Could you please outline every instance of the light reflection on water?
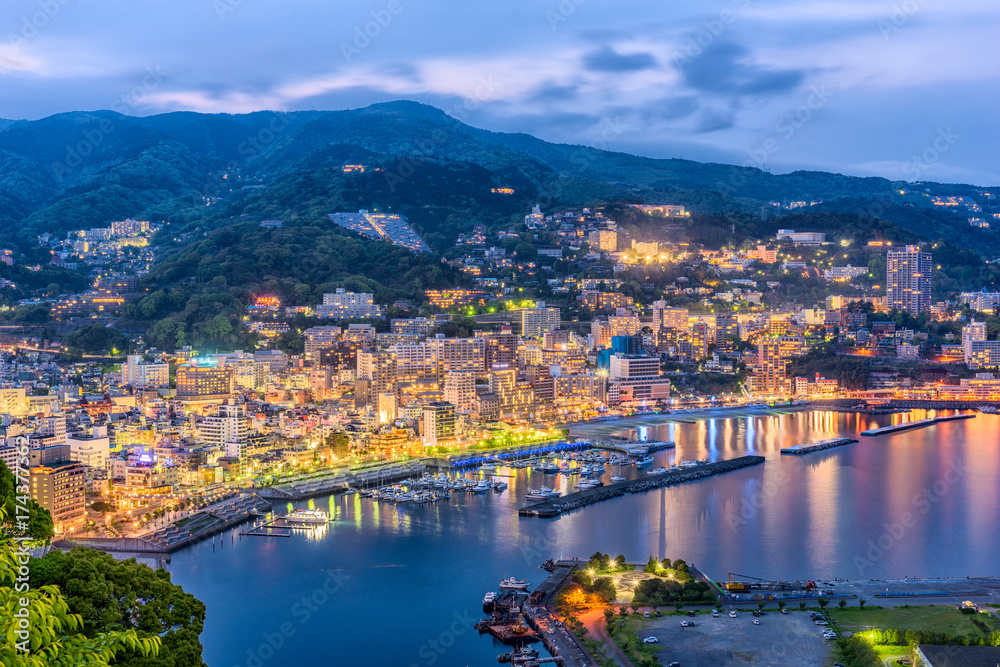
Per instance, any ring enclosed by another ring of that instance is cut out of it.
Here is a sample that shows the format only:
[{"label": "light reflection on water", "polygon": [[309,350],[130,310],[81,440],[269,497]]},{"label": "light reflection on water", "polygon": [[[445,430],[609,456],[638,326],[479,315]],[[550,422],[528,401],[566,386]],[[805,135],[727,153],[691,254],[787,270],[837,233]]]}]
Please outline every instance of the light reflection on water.
[{"label": "light reflection on water", "polygon": [[[336,521],[310,539],[298,534],[286,539],[243,537],[213,552],[211,540],[174,554],[171,566],[174,580],[208,604],[208,618],[202,638],[209,665],[246,664],[247,650],[289,618],[294,602],[315,589],[327,572],[344,571],[345,583],[266,665],[315,664],[335,654],[337,664],[428,664],[419,649],[448,629],[458,612],[479,616],[481,597],[507,573],[539,584],[544,574],[537,566],[548,557],[588,556],[597,549],[644,562],[651,553],[692,562],[717,579],[731,571],[766,578],[957,576],[998,574],[995,557],[1000,541],[1000,455],[997,434],[1000,417],[988,415],[880,437],[862,437],[860,443],[799,457],[779,455],[779,448],[929,416],[917,410],[913,414],[873,416],[831,412],[768,414],[646,426],[648,440],[674,440],[678,448],[656,454],[654,467],[682,460],[722,460],[750,453],[766,456],[766,464],[698,482],[613,500],[552,520],[524,519],[515,515],[527,490],[545,484],[569,493],[577,477],[516,470],[504,494],[473,495],[455,491],[452,500],[417,507],[375,503],[356,495],[319,498],[294,505],[327,508]],[[454,646],[436,659],[436,665],[488,664],[502,648],[471,630],[454,638]],[[871,547],[908,512],[915,521],[875,559]],[[388,618],[405,618],[405,623],[392,623],[391,642],[385,636]],[[619,473],[617,466],[608,466],[606,476]],[[625,466],[626,478],[640,474]]]}]

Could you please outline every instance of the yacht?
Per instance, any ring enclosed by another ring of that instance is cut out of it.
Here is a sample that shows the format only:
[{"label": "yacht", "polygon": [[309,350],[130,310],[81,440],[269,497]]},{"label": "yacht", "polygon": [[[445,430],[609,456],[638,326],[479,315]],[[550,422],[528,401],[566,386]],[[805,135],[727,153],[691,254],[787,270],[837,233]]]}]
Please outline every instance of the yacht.
[{"label": "yacht", "polygon": [[508,483],[504,481],[493,481],[493,489],[498,492],[502,492],[508,488]]},{"label": "yacht", "polygon": [[533,501],[544,501],[549,499],[548,495],[532,490],[525,497],[526,500]]},{"label": "yacht", "polygon": [[492,489],[492,484],[487,480],[482,480],[470,489],[474,493],[484,493]]},{"label": "yacht", "polygon": [[662,475],[667,473],[669,469],[662,467],[651,469],[646,473],[649,475]]},{"label": "yacht", "polygon": [[488,609],[492,608],[497,596],[497,592],[487,592],[483,600],[483,606]]},{"label": "yacht", "polygon": [[519,580],[513,577],[509,577],[501,581],[499,585],[501,590],[512,590],[527,591],[529,584],[524,580]]},{"label": "yacht", "polygon": [[321,510],[297,509],[284,517],[288,523],[299,524],[320,524],[329,522],[327,514]]},{"label": "yacht", "polygon": [[626,481],[625,478],[617,475],[615,475],[610,478],[611,483],[618,483]]},{"label": "yacht", "polygon": [[640,458],[635,461],[635,465],[638,467],[644,467],[652,464],[654,460],[651,456],[645,456]]}]

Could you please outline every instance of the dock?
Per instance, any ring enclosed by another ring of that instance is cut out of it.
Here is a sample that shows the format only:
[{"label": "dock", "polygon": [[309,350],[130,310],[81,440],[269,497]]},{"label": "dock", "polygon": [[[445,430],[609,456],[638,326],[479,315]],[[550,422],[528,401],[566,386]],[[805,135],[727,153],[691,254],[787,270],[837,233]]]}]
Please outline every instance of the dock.
[{"label": "dock", "polygon": [[573,571],[583,561],[569,560],[558,560],[549,575],[532,593],[528,603],[524,608],[526,622],[539,636],[544,646],[554,658],[545,661],[555,661],[566,667],[587,667],[599,664],[582,643],[564,626],[550,609],[554,604],[557,593],[569,579]]},{"label": "dock", "polygon": [[669,441],[658,441],[650,442],[640,441],[636,442],[624,441],[616,441],[612,440],[607,442],[593,442],[591,446],[595,449],[617,452],[632,457],[641,457],[655,452],[674,448],[676,443]]},{"label": "dock", "polygon": [[797,445],[781,449],[779,453],[790,455],[801,455],[860,442],[856,439],[847,437],[843,437],[816,442]]},{"label": "dock", "polygon": [[970,419],[975,417],[975,414],[964,414],[938,417],[908,422],[862,431],[860,435],[871,436],[883,435],[911,429],[924,427],[943,422]]},{"label": "dock", "polygon": [[554,517],[564,512],[570,511],[613,498],[632,493],[640,493],[686,482],[700,480],[717,474],[721,474],[764,463],[764,457],[756,456],[746,456],[674,471],[655,477],[646,477],[581,491],[522,507],[518,511],[519,516],[528,517]]}]

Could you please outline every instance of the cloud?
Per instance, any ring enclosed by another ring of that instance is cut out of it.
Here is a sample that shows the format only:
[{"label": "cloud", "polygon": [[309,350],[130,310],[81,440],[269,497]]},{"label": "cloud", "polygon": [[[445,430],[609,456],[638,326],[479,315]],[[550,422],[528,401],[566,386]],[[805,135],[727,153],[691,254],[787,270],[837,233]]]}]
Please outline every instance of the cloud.
[{"label": "cloud", "polygon": [[713,109],[704,109],[698,118],[697,131],[701,133],[706,133],[723,130],[731,128],[735,125],[735,118],[732,111]]},{"label": "cloud", "polygon": [[657,60],[649,53],[641,52],[630,54],[620,54],[611,47],[606,45],[585,55],[583,60],[585,68],[592,71],[609,72],[628,72],[656,68]]},{"label": "cloud", "polygon": [[698,110],[699,104],[696,97],[689,95],[680,95],[659,99],[647,105],[642,112],[643,118],[648,121],[668,121],[682,119],[690,116]]},{"label": "cloud", "polygon": [[807,72],[803,69],[777,69],[754,62],[745,46],[729,41],[718,41],[706,48],[702,54],[679,65],[679,70],[686,84],[698,90],[734,96],[752,96],[790,92],[802,83]]}]

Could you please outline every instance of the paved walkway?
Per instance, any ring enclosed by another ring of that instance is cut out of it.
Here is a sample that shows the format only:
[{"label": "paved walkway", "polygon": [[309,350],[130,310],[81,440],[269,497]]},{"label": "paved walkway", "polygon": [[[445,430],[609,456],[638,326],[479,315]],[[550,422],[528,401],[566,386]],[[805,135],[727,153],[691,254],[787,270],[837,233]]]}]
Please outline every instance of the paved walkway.
[{"label": "paved walkway", "polygon": [[603,610],[590,610],[580,614],[579,619],[584,625],[591,637],[601,642],[604,646],[608,648],[615,660],[623,667],[634,667],[633,663],[629,659],[607,632],[606,626],[606,622]]}]

